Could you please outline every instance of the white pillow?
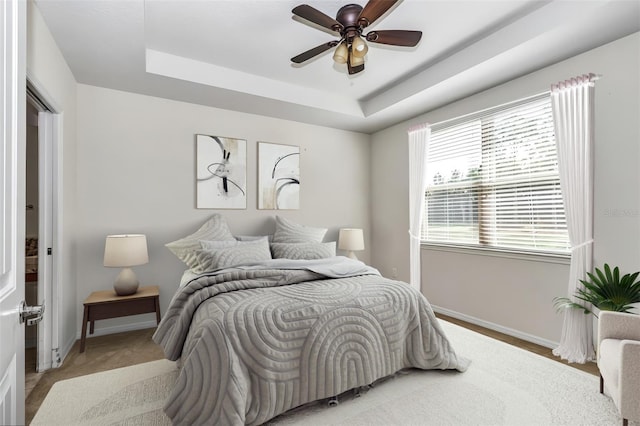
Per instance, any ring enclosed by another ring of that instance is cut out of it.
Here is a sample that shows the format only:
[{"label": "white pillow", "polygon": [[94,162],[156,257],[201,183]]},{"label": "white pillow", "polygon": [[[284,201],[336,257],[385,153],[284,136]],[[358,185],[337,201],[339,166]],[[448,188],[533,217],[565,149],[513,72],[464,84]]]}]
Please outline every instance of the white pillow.
[{"label": "white pillow", "polygon": [[280,216],[276,216],[276,228],[273,237],[273,243],[320,243],[323,239],[327,231],[327,228],[316,228],[300,225],[290,220],[284,218]]},{"label": "white pillow", "polygon": [[196,232],[178,240],[165,244],[168,249],[182,261],[190,267],[194,260],[194,251],[201,249],[200,240],[213,240],[236,241],[228,227],[225,218],[219,214],[214,214],[211,218],[206,221]]}]

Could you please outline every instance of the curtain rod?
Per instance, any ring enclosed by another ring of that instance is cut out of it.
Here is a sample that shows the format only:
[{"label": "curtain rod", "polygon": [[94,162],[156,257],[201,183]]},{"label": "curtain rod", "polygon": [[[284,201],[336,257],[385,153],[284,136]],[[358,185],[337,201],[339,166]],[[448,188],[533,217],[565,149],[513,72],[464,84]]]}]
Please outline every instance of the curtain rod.
[{"label": "curtain rod", "polygon": [[[482,115],[483,112],[493,110],[505,109],[516,106],[520,103],[525,103],[551,94],[551,89],[546,91],[517,100],[508,102],[500,105],[487,108],[460,116],[452,118],[431,124],[427,122],[414,125],[408,128],[406,132],[410,133],[429,126],[433,129],[449,125],[451,123],[459,120],[463,120],[468,117],[475,115]],[[589,77],[589,81],[593,82],[603,78],[602,74],[589,73],[584,75]]]},{"label": "curtain rod", "polygon": [[431,125],[427,122],[423,123],[422,123],[411,126],[407,131],[409,133],[410,133],[423,129],[427,128]]}]

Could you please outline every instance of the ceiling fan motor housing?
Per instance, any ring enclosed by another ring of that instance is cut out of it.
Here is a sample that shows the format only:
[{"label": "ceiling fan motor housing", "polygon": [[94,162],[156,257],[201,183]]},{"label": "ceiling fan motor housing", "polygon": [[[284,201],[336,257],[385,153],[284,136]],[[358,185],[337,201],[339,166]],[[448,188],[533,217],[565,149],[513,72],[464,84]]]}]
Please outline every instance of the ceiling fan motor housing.
[{"label": "ceiling fan motor housing", "polygon": [[341,35],[350,43],[354,37],[359,36],[362,32],[361,24],[357,21],[363,9],[363,7],[357,4],[348,4],[339,9],[336,15],[336,19],[343,27],[340,31]]}]

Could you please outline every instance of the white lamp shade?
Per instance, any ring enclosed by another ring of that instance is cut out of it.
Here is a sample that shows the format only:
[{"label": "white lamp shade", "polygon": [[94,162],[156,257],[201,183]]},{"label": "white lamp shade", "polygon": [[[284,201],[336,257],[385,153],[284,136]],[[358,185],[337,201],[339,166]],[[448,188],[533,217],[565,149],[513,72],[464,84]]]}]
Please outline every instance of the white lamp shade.
[{"label": "white lamp shade", "polygon": [[355,228],[344,228],[339,230],[339,239],[338,248],[343,250],[354,251],[364,250],[364,245],[363,230]]},{"label": "white lamp shade", "polygon": [[146,235],[136,234],[128,234],[126,235],[110,235],[106,237],[104,257],[104,267],[128,267],[145,264],[149,262],[147,247]]}]

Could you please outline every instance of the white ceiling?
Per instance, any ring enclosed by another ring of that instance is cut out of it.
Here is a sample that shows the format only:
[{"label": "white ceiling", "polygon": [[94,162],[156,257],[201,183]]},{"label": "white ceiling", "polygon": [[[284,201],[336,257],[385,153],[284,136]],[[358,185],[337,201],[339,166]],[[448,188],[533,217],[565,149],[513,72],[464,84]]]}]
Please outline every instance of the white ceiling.
[{"label": "white ceiling", "polygon": [[[344,66],[335,64],[329,51],[302,65],[291,64],[290,58],[320,44],[337,39],[331,33],[294,16],[290,11],[304,0],[34,0],[78,82],[93,85],[239,111],[368,133],[374,132],[442,105],[480,91],[640,30],[640,0],[566,0],[544,1],[518,0],[403,0],[367,30],[402,29],[423,31],[422,41],[414,48],[398,47],[370,44],[365,71],[349,77]],[[324,0],[308,0],[308,4],[332,17],[345,2]]]}]

